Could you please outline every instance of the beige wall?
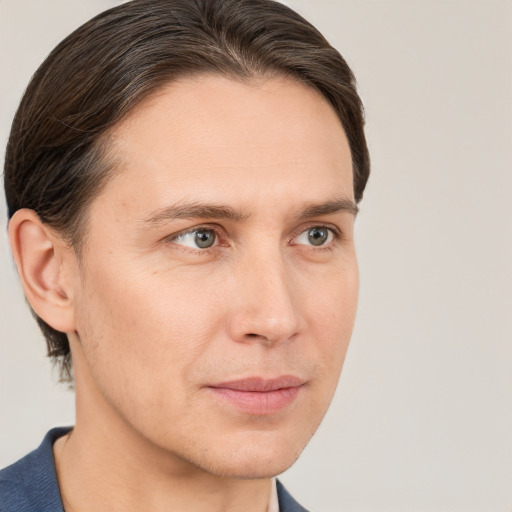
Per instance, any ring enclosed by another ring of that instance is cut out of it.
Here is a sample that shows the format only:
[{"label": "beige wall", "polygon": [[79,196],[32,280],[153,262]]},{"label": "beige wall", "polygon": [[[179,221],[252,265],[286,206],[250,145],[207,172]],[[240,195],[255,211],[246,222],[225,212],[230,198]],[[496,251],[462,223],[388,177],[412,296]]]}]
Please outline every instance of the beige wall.
[{"label": "beige wall", "polygon": [[[512,512],[512,1],[500,0],[299,0],[287,2],[313,21],[345,56],[357,74],[368,115],[368,131],[374,171],[357,224],[362,281],[358,322],[336,398],[324,423],[298,463],[282,477],[297,498],[314,511],[358,511]],[[0,466],[6,465],[36,446],[51,426],[73,423],[73,395],[57,384],[44,355],[44,343],[24,303],[9,254],[4,228],[0,233]],[[91,15],[119,2],[103,0],[0,0],[0,142],[2,155],[13,113],[31,73],[59,40]],[[5,202],[1,199],[0,224],[6,226]]]}]

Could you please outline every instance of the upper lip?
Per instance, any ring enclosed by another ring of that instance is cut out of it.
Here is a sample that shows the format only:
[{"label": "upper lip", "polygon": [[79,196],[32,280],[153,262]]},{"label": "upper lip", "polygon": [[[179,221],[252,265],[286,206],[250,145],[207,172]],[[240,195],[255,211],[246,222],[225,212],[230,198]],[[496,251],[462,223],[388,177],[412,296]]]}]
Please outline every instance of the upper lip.
[{"label": "upper lip", "polygon": [[273,391],[285,388],[297,387],[302,386],[305,382],[304,380],[294,376],[288,375],[275,378],[252,377],[213,384],[208,387],[215,388],[223,388],[241,391],[256,392],[266,392]]}]

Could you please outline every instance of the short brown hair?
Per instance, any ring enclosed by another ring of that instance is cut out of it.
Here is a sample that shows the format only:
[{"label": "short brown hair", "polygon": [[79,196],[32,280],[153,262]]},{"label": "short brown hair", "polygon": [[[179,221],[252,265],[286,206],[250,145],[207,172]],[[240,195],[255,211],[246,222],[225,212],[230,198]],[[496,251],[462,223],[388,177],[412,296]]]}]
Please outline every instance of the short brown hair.
[{"label": "short brown hair", "polygon": [[[80,27],[60,43],[44,61],[32,78],[15,116],[6,151],[4,177],[9,219],[20,208],[33,209],[43,222],[55,229],[79,254],[84,238],[88,204],[100,192],[115,169],[107,164],[105,154],[108,144],[102,136],[132,110],[141,100],[176,78],[198,73],[223,74],[240,80],[277,75],[289,76],[317,90],[329,101],[341,121],[349,142],[353,164],[355,201],[361,201],[369,174],[369,157],[364,132],[364,114],[353,74],[343,58],[310,23],[285,5],[269,0],[135,0],[105,11]],[[35,315],[47,342],[49,356],[60,362],[62,380],[70,380],[71,364],[69,343],[65,333],[58,332]]]}]

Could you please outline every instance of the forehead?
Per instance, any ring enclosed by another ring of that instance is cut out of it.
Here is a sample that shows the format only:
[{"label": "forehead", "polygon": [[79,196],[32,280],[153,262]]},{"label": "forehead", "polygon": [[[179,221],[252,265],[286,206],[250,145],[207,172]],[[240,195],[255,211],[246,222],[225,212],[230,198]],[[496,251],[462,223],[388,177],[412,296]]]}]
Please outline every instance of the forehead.
[{"label": "forehead", "polygon": [[167,203],[183,200],[251,204],[261,200],[282,202],[283,195],[300,200],[321,201],[329,194],[353,199],[352,182],[352,165],[349,146],[341,124],[334,110],[320,94],[311,88],[287,78],[275,78],[245,83],[218,76],[201,76],[173,82],[139,104],[109,135],[116,156],[118,172],[104,193],[117,201],[122,198],[132,209],[163,206]]}]

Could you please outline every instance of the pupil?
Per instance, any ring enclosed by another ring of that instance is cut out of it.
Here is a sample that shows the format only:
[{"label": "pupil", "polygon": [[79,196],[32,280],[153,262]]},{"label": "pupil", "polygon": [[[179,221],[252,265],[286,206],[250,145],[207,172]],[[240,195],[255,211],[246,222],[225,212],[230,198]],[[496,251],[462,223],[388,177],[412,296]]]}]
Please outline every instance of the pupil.
[{"label": "pupil", "polygon": [[325,243],[328,237],[327,230],[325,229],[318,228],[314,228],[309,231],[309,233],[308,237],[311,244],[317,246],[321,245]]},{"label": "pupil", "polygon": [[195,237],[195,241],[196,245],[200,248],[207,248],[212,246],[215,240],[213,232],[209,231],[198,231]]}]

